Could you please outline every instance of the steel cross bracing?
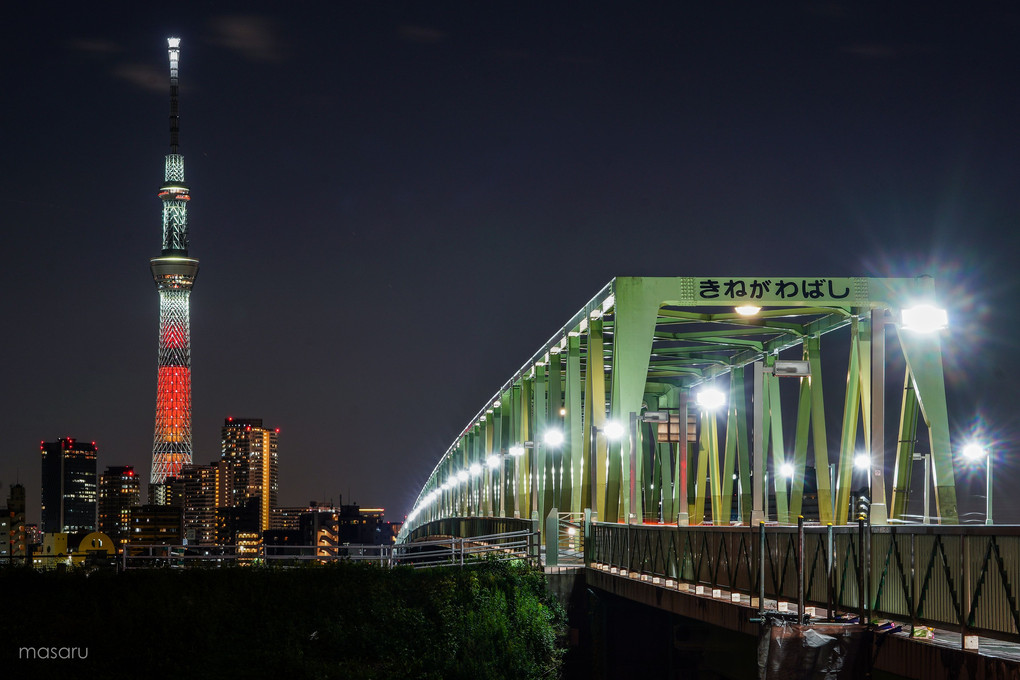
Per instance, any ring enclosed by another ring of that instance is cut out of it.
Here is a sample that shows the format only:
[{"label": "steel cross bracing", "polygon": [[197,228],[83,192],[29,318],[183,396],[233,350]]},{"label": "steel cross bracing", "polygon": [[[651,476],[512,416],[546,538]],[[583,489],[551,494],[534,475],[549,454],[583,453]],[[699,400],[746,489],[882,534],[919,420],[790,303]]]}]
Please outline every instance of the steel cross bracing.
[{"label": "steel cross bracing", "polygon": [[[495,393],[441,457],[423,487],[405,525],[405,534],[426,521],[459,516],[545,517],[552,508],[576,514],[589,507],[603,520],[681,524],[751,522],[753,508],[763,506],[764,518],[791,523],[811,505],[811,519],[845,525],[850,518],[851,490],[869,486],[868,473],[854,475],[854,455],[866,452],[872,461],[870,484],[873,522],[901,518],[906,508],[918,425],[923,421],[933,462],[936,504],[941,523],[957,523],[957,510],[939,334],[919,335],[900,326],[900,312],[920,300],[933,302],[933,281],[927,277],[910,279],[769,277],[615,278],[576,314]],[[899,429],[885,428],[886,336],[893,334],[905,368]],[[700,409],[695,402],[698,391],[712,385],[727,393],[726,405],[715,411]],[[810,376],[784,379],[773,370],[777,361],[806,360]],[[625,436],[611,441],[605,428],[610,421],[624,425]],[[670,423],[643,422],[646,412],[669,413]],[[552,429],[564,434],[561,445],[546,444],[543,436]],[[891,487],[885,480],[887,441],[893,458]],[[762,309],[749,317],[735,311],[735,306],[751,304]],[[777,474],[787,462],[794,467],[790,479]],[[751,464],[761,460],[757,483]]]},{"label": "steel cross bracing", "polygon": [[176,476],[183,466],[192,462],[191,395],[190,295],[198,270],[198,260],[188,257],[188,238],[187,207],[190,200],[190,191],[185,181],[183,156],[178,153],[179,120],[177,90],[178,86],[179,40],[171,37],[168,41],[170,65],[170,152],[165,159],[164,181],[158,195],[162,202],[162,256],[150,260],[150,268],[160,296],[160,312],[157,395],[152,463],[150,484],[161,485],[168,476]]},{"label": "steel cross bracing", "polygon": [[161,483],[169,476],[176,476],[184,465],[192,462],[190,351],[189,297],[191,281],[178,283],[160,282],[160,329],[158,381],[151,482]]},{"label": "steel cross bracing", "polygon": [[[1020,581],[1020,531],[1017,527],[815,526],[804,529],[804,578],[806,603],[825,610],[864,614],[863,618],[886,617],[915,626],[923,625],[1016,642],[1020,640],[1020,613],[1015,594]],[[781,526],[737,527],[681,527],[592,523],[586,530],[587,566],[625,577],[664,582],[671,588],[684,583],[756,598],[763,591],[766,598],[796,603],[798,597],[797,528]]]}]

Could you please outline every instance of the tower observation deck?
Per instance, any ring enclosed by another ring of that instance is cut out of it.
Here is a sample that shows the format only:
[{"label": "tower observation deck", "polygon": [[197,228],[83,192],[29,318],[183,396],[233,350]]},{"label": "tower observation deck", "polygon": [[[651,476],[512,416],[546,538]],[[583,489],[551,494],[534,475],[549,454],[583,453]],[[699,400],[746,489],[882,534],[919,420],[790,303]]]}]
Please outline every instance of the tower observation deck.
[{"label": "tower observation deck", "polygon": [[198,271],[198,260],[188,256],[188,238],[187,207],[190,200],[190,191],[185,181],[183,156],[179,152],[178,73],[180,50],[180,38],[169,38],[170,86],[170,152],[166,155],[164,180],[158,195],[162,202],[162,256],[150,259],[150,267],[160,298],[158,377],[154,436],[150,485],[157,485],[150,493],[156,500],[161,497],[159,490],[167,477],[177,475],[183,466],[192,462],[191,399],[190,293]]}]

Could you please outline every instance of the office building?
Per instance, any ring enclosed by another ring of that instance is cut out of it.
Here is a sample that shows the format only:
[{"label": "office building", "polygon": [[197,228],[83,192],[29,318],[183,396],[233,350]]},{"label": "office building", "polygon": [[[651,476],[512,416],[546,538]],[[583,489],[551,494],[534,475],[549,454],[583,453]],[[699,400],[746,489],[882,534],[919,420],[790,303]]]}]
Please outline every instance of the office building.
[{"label": "office building", "polygon": [[40,448],[42,463],[42,496],[41,503],[43,531],[47,533],[90,531],[96,530],[97,500],[97,450],[95,442],[80,442],[72,438],[62,438],[55,442],[42,442]]}]

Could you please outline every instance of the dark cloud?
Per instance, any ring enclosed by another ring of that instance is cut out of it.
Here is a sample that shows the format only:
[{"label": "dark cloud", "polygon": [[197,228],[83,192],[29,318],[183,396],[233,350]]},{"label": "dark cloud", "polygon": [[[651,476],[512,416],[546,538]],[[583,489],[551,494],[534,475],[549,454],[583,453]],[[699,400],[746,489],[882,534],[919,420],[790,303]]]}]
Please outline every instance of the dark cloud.
[{"label": "dark cloud", "polygon": [[240,15],[214,17],[209,23],[214,33],[210,40],[214,44],[237,52],[249,60],[263,62],[273,62],[282,60],[283,54],[273,23],[264,17]]},{"label": "dark cloud", "polygon": [[167,89],[166,72],[150,64],[130,63],[124,63],[116,66],[113,70],[113,76],[125,80],[140,88],[152,91],[165,92]]},{"label": "dark cloud", "polygon": [[437,29],[425,26],[413,25],[403,25],[397,28],[397,32],[400,38],[406,41],[422,44],[436,44],[445,41],[448,36],[446,33]]},{"label": "dark cloud", "polygon": [[123,47],[111,41],[96,39],[77,39],[69,42],[66,46],[72,50],[97,54],[113,54],[123,51]]}]

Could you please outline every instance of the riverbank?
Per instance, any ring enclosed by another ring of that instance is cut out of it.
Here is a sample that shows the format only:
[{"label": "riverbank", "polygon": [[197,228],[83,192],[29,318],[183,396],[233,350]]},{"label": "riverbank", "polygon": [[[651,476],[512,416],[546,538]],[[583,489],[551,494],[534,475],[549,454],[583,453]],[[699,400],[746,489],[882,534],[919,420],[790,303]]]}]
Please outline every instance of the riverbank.
[{"label": "riverbank", "polygon": [[243,677],[410,679],[556,678],[562,657],[563,609],[546,591],[544,575],[523,564],[488,563],[468,568],[382,570],[369,566],[342,564],[295,569],[239,568],[207,570],[148,570],[124,573],[96,572],[41,573],[16,569],[0,571],[0,587],[6,607],[0,628],[1,664],[16,677],[57,677],[69,672],[80,677],[128,678]]}]

